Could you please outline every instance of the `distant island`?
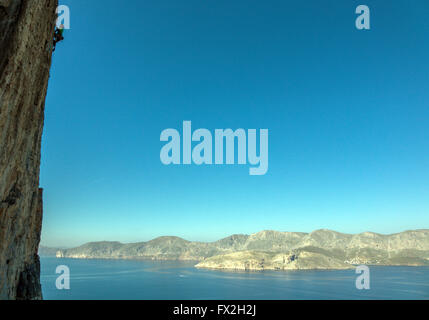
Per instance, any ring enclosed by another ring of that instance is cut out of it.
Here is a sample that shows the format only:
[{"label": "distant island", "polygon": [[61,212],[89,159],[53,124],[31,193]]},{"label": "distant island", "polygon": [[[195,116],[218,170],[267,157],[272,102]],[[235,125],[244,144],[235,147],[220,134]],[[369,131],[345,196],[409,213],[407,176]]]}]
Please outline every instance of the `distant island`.
[{"label": "distant island", "polygon": [[40,245],[38,249],[38,252],[39,256],[44,257],[55,257],[58,251],[63,250],[63,248],[58,248],[48,247]]},{"label": "distant island", "polygon": [[[196,242],[188,241],[178,237],[161,237],[145,242],[124,244],[119,242],[91,242],[75,248],[56,250],[56,258],[97,259],[139,259],[162,260],[180,260],[197,261],[195,267],[213,269],[246,270],[299,270],[322,269],[348,269],[360,264],[372,265],[429,266],[429,229],[414,230],[388,235],[366,232],[358,234],[347,234],[324,229],[314,231],[310,233],[292,232],[264,231],[249,235],[235,235],[213,242]],[[45,246],[42,251],[52,254],[53,250],[48,250]]]}]

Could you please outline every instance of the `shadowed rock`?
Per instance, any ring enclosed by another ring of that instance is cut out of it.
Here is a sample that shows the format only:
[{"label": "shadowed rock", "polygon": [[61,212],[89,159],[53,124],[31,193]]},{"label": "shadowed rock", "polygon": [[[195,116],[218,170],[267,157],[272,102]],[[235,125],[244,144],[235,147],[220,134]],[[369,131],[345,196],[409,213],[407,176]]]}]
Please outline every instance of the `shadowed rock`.
[{"label": "shadowed rock", "polygon": [[51,62],[52,37],[55,25],[57,0],[0,0],[0,299],[42,299],[39,279],[40,269],[37,253],[40,237],[42,218],[42,191],[39,187],[39,176],[41,141],[44,118],[44,107]]}]

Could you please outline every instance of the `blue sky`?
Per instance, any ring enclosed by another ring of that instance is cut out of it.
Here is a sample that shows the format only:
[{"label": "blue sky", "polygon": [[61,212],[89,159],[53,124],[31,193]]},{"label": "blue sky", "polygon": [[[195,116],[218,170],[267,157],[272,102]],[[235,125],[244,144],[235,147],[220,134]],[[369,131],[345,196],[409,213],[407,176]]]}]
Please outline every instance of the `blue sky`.
[{"label": "blue sky", "polygon": [[[251,233],[266,229],[308,232],[322,227],[352,233],[367,231],[390,233],[419,228],[429,228],[429,37],[428,2],[423,0],[407,1],[364,1],[371,11],[371,30],[358,31],[355,27],[355,9],[362,1],[263,1],[245,0],[128,1],[125,7],[112,0],[99,1],[60,1],[71,8],[71,26],[54,55],[48,92],[42,151],[41,185],[45,190],[42,244],[52,246],[75,246],[88,241],[115,240],[126,242],[142,241],[164,235],[176,235],[191,240],[211,241],[236,233]],[[248,166],[164,166],[160,160],[160,132],[167,128],[181,129],[183,120],[191,120],[193,128],[269,129],[269,170],[265,176],[248,176]]]}]

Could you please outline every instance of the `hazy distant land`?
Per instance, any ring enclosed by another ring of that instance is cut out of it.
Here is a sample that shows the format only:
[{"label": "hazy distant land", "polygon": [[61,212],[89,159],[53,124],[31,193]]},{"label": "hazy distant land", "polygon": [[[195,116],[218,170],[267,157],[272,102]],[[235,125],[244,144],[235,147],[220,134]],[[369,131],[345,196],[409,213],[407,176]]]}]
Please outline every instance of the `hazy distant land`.
[{"label": "hazy distant land", "polygon": [[188,241],[178,237],[161,237],[145,242],[125,244],[118,242],[91,242],[75,248],[56,250],[52,248],[41,247],[38,253],[50,255],[55,251],[57,258],[97,259],[140,259],[163,260],[197,260],[196,268],[247,270],[293,270],[316,269],[348,269],[358,264],[375,265],[387,265],[420,266],[429,265],[429,229],[407,231],[389,235],[385,235],[369,232],[357,234],[346,234],[328,230],[318,230],[310,233],[267,231],[263,231],[249,235],[235,235],[213,242],[196,242]]}]

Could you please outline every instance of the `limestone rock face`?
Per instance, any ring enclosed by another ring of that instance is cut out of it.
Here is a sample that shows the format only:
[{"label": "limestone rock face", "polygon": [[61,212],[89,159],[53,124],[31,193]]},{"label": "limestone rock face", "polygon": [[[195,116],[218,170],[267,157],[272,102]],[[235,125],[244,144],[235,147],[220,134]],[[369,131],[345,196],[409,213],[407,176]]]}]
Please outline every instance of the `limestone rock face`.
[{"label": "limestone rock face", "polygon": [[42,219],[42,191],[39,187],[39,177],[41,150],[41,141],[44,118],[44,106],[50,70],[52,50],[52,41],[56,16],[57,0],[0,0],[0,299],[41,299],[40,268],[37,252],[39,243]]}]

